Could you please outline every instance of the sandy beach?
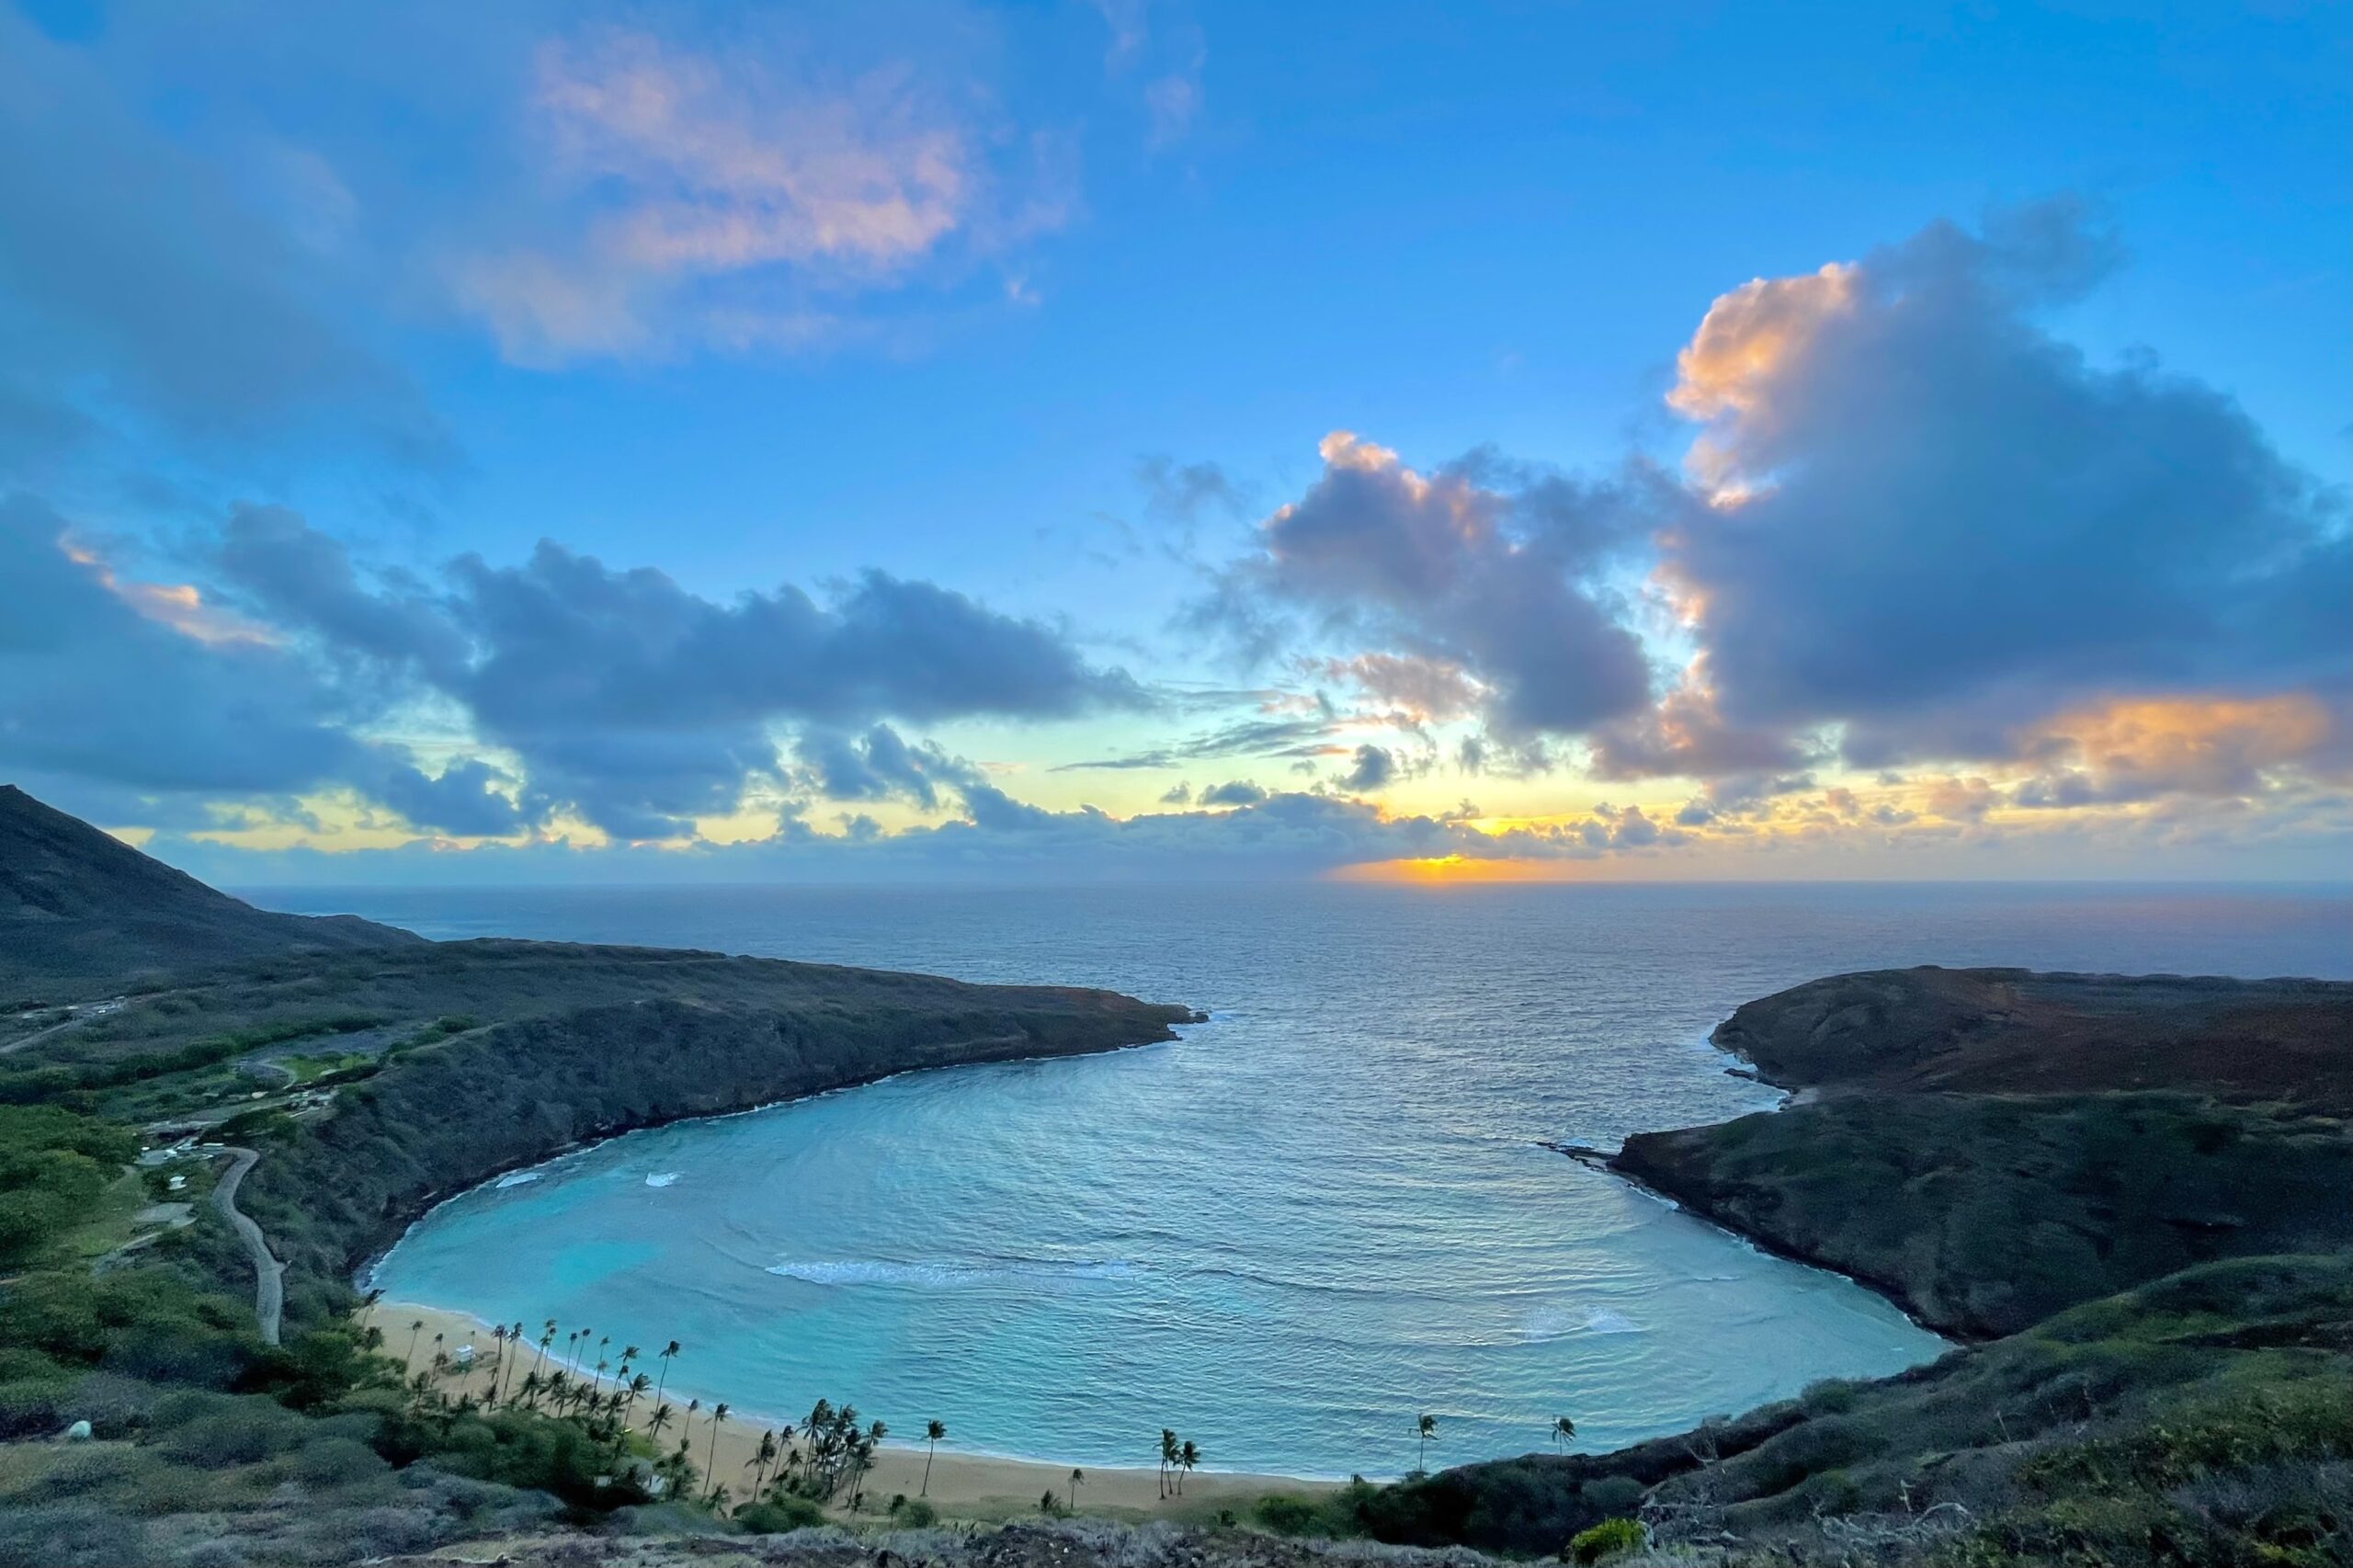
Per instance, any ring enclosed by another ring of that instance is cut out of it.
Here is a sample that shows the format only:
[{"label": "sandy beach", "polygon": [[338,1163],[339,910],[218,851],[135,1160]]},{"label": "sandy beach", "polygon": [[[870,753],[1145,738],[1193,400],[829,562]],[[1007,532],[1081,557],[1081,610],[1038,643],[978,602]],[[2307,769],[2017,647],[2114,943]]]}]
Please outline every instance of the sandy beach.
[{"label": "sandy beach", "polygon": [[[994,1518],[1036,1509],[1042,1494],[1051,1489],[1066,1506],[1072,1497],[1072,1466],[958,1452],[951,1416],[949,1437],[939,1446],[925,1486],[926,1449],[904,1443],[904,1432],[883,1445],[865,1483],[870,1512],[876,1516],[892,1495],[924,1496],[949,1514]],[[1271,1475],[1199,1470],[1183,1479],[1183,1495],[1162,1497],[1160,1473],[1154,1468],[1086,1469],[1075,1493],[1078,1511],[1130,1517],[1197,1517],[1225,1508],[1244,1508],[1268,1492],[1325,1491],[1333,1483]],[[382,1330],[385,1353],[404,1361],[410,1373],[429,1369],[436,1353],[474,1346],[477,1368],[486,1368],[500,1348],[486,1323],[442,1309],[387,1301],[361,1314],[361,1321]],[[733,1412],[717,1435],[715,1473],[742,1497],[761,1434],[773,1428],[757,1416]],[[689,1417],[697,1468],[707,1466],[713,1431],[705,1411]],[[658,1374],[659,1367],[649,1355],[642,1369]],[[454,1392],[460,1381],[454,1373],[444,1383]],[[673,1425],[666,1435],[672,1444],[682,1428]],[[684,1400],[669,1400],[684,1415]],[[476,1390],[488,1381],[478,1369]],[[524,1354],[536,1358],[536,1346],[526,1346]]]}]

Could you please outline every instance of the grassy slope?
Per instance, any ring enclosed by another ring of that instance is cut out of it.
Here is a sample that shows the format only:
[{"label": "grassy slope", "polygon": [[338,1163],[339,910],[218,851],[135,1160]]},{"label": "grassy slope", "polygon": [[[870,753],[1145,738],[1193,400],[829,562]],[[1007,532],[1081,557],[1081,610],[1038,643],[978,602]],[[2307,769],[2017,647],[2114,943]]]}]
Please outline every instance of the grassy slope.
[{"label": "grassy slope", "polygon": [[1605,1517],[1641,1514],[1663,1531],[1690,1540],[1733,1536],[1756,1554],[1828,1553],[1874,1540],[1896,1560],[2048,1561],[2073,1552],[2083,1562],[2280,1562],[2333,1561],[2313,1544],[2334,1529],[2337,1551],[2348,1544],[2342,1471],[2353,1456],[2353,1391],[2346,1357],[2353,1267],[2341,1256],[2211,1264],[2055,1316],[2034,1328],[1880,1382],[1834,1382],[1695,1432],[1606,1455],[1541,1456],[1462,1468],[1359,1497],[1358,1525],[1388,1540],[1426,1544],[1457,1540],[1498,1551],[1549,1551]]}]

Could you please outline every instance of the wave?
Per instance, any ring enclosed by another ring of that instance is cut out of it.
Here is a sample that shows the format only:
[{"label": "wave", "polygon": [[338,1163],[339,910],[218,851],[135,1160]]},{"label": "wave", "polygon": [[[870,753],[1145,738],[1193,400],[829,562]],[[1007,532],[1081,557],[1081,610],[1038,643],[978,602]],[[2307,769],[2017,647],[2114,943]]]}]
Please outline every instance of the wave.
[{"label": "wave", "polygon": [[497,1189],[505,1189],[542,1180],[542,1173],[534,1169],[510,1173],[500,1177],[494,1185]]},{"label": "wave", "polygon": [[1521,1341],[1531,1344],[1550,1343],[1574,1334],[1609,1335],[1643,1333],[1642,1325],[1609,1309],[1597,1309],[1579,1319],[1564,1309],[1547,1306],[1529,1312],[1521,1326]]},{"label": "wave", "polygon": [[1136,1266],[1124,1260],[1058,1262],[1048,1260],[1011,1259],[975,1264],[847,1259],[844,1260],[790,1260],[767,1267],[766,1273],[813,1284],[842,1287],[870,1286],[932,1288],[971,1287],[1017,1279],[1059,1279],[1087,1280],[1128,1278],[1137,1274]]},{"label": "wave", "polygon": [[681,1172],[668,1172],[649,1174],[644,1179],[644,1185],[649,1187],[661,1188],[670,1187],[679,1179]]}]

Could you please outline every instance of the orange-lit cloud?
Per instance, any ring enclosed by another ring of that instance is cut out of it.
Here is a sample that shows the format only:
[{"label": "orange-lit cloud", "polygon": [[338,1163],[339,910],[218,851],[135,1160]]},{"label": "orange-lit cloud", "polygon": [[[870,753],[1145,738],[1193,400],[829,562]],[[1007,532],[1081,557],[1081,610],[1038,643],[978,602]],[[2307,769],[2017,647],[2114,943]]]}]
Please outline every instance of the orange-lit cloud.
[{"label": "orange-lit cloud", "polygon": [[88,570],[106,590],[145,619],[168,627],[201,643],[217,644],[242,642],[267,645],[277,641],[267,631],[206,602],[195,585],[149,583],[121,578],[97,552],[68,538],[61,538],[57,546],[68,559]]},{"label": "orange-lit cloud", "polygon": [[2311,759],[2333,736],[2331,715],[2321,702],[2307,694],[2291,693],[2252,699],[2183,696],[2127,699],[2061,715],[2040,726],[2029,744],[2048,762],[2047,770],[2026,788],[2025,803],[2059,805],[2139,799],[2167,793],[2214,796],[2242,795],[2259,790],[2268,773]]}]

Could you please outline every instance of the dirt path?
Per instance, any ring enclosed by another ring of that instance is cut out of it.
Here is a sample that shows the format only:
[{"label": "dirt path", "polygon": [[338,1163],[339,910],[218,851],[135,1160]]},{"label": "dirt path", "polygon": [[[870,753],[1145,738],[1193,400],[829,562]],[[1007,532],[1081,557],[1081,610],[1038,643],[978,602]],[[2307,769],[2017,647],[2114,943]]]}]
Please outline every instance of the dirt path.
[{"label": "dirt path", "polygon": [[233,1162],[210,1193],[213,1206],[241,1236],[254,1263],[256,1276],[256,1307],[262,1337],[267,1345],[278,1345],[283,1306],[282,1263],[270,1253],[261,1228],[235,1206],[235,1194],[244,1176],[258,1161],[258,1153],[248,1148],[229,1148]]}]

